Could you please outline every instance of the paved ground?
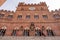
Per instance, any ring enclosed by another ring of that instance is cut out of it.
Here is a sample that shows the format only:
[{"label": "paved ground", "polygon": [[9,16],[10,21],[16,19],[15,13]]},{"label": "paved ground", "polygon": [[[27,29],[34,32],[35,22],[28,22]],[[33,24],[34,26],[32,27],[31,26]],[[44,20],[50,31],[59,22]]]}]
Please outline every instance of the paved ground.
[{"label": "paved ground", "polygon": [[3,36],[5,37],[0,36],[0,40],[60,40],[60,37],[55,37],[57,36],[53,37],[25,37],[27,36],[23,37],[16,36],[18,37],[14,36]]}]

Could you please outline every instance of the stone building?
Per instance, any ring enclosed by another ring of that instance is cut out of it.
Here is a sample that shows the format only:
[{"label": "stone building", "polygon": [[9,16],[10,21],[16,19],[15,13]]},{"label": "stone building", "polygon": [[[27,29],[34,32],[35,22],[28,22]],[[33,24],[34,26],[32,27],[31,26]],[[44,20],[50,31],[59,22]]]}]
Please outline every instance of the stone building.
[{"label": "stone building", "polygon": [[22,2],[23,3],[19,3],[15,12],[11,11],[4,10],[0,10],[0,36],[60,36],[60,10],[51,11],[51,13],[48,8],[48,7],[45,2],[41,2],[38,4],[26,4]]}]

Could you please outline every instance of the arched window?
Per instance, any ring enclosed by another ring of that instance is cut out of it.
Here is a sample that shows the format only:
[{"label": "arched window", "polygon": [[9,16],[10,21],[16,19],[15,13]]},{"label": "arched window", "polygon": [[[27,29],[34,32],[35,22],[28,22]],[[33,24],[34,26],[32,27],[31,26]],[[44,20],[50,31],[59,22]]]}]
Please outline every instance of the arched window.
[{"label": "arched window", "polygon": [[53,29],[52,31],[51,27],[47,27],[46,32],[47,30],[47,35],[50,36],[54,36]]},{"label": "arched window", "polygon": [[22,15],[18,15],[18,19],[22,19]]},{"label": "arched window", "polygon": [[30,15],[26,15],[26,19],[30,19]]},{"label": "arched window", "polygon": [[42,15],[44,19],[47,19],[49,17],[46,15]]},{"label": "arched window", "polygon": [[39,15],[34,15],[35,20],[36,19],[39,19]]},{"label": "arched window", "polygon": [[56,19],[60,19],[60,15],[59,14],[55,14],[52,16]]},{"label": "arched window", "polygon": [[13,15],[8,15],[7,18],[9,19],[13,18]]}]

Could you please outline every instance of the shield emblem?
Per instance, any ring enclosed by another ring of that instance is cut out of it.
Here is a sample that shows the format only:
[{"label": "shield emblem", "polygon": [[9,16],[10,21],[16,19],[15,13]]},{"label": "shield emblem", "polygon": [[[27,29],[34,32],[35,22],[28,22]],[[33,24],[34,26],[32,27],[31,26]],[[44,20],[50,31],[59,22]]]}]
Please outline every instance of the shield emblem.
[{"label": "shield emblem", "polygon": [[5,1],[7,0],[0,0],[0,7]]}]

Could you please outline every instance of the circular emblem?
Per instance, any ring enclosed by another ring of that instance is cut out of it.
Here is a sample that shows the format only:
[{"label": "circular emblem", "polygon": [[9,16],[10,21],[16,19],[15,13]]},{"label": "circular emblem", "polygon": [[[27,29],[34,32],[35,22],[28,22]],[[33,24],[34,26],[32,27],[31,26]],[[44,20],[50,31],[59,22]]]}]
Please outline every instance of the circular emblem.
[{"label": "circular emblem", "polygon": [[29,10],[33,10],[31,11],[35,10],[35,7],[30,7]]}]

